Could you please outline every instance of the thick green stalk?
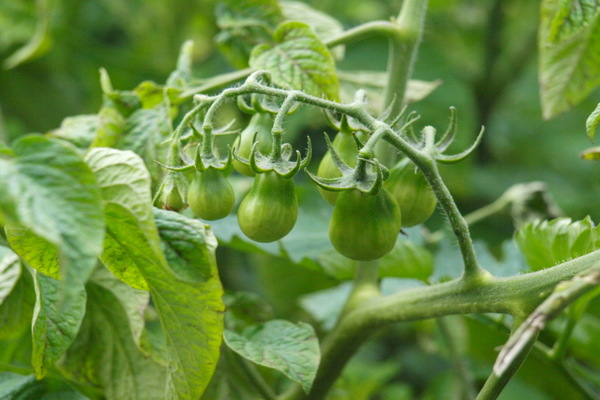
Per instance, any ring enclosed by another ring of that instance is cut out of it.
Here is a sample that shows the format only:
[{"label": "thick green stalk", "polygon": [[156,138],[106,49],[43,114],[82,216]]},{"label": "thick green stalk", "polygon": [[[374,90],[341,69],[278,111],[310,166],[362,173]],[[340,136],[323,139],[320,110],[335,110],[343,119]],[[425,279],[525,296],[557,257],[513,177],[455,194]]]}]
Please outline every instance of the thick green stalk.
[{"label": "thick green stalk", "polygon": [[416,57],[424,28],[425,17],[427,6],[427,0],[404,0],[400,13],[394,24],[394,34],[389,36],[389,46],[387,75],[388,79],[384,99],[384,107],[391,106],[391,110],[390,115],[394,116],[398,114],[403,107],[406,89]]},{"label": "thick green stalk", "polygon": [[420,320],[458,314],[483,313],[502,313],[520,317],[533,311],[544,299],[550,295],[559,282],[568,279],[600,262],[600,250],[542,271],[507,278],[488,277],[477,283],[466,281],[462,278],[431,286],[408,289],[392,295],[369,299],[359,304],[343,318],[325,340],[322,347],[322,360],[310,395],[305,395],[300,389],[280,398],[287,400],[295,400],[304,399],[319,400],[323,398],[338,377],[344,365],[364,340],[379,329],[392,323]]}]

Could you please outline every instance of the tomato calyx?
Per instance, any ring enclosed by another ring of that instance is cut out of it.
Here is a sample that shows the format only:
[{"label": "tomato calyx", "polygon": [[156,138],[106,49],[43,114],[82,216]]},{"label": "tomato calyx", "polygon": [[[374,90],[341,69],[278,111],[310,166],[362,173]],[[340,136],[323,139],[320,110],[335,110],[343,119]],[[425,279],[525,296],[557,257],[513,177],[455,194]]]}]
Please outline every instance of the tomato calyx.
[{"label": "tomato calyx", "polygon": [[[325,139],[331,159],[342,175],[338,177],[328,178],[317,176],[306,170],[308,175],[317,185],[326,190],[333,191],[341,191],[353,189],[357,189],[362,192],[374,195],[381,190],[383,182],[389,174],[389,171],[375,158],[368,157],[358,152],[356,166],[352,167],[346,163],[330,141],[329,137],[325,132]],[[362,142],[354,135],[356,143],[359,148],[363,147]]]}]

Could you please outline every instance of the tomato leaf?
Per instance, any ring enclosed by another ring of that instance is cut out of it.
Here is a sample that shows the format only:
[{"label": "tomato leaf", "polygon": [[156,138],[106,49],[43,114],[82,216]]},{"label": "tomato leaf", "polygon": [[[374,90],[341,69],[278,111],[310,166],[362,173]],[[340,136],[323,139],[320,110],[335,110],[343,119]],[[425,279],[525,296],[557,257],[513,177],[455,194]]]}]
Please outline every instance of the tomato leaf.
[{"label": "tomato leaf", "polygon": [[256,69],[265,70],[269,72],[274,83],[283,87],[301,90],[313,95],[322,96],[334,100],[339,99],[339,85],[335,68],[335,62],[329,50],[318,38],[309,26],[300,22],[284,22],[278,26],[274,34],[275,45],[263,44],[256,47],[251,51],[250,66]]},{"label": "tomato leaf", "polygon": [[597,126],[600,122],[600,102],[595,109],[589,116],[586,121],[586,131],[589,138],[592,142],[594,139],[595,133]]},{"label": "tomato leaf", "polygon": [[277,0],[228,0],[219,3],[216,9],[217,23],[221,31],[215,38],[218,47],[232,65],[239,68],[244,68],[248,66],[248,60],[253,47],[261,43],[268,43],[272,41],[272,33],[275,28],[283,19],[282,11]]},{"label": "tomato leaf", "polygon": [[[285,19],[291,21],[298,21],[310,26],[321,41],[325,42],[338,36],[343,33],[344,29],[343,25],[335,18],[314,8],[307,4],[299,1],[281,1],[281,8]],[[337,59],[343,59],[345,46],[340,45],[335,47],[332,52]]]},{"label": "tomato leaf", "polygon": [[66,140],[80,149],[85,150],[91,145],[94,140],[99,123],[99,117],[96,113],[91,115],[79,115],[65,118],[61,123],[60,127],[49,132],[48,136]]},{"label": "tomato leaf", "polygon": [[[158,211],[156,217],[161,220],[158,226],[169,227],[186,225],[186,231],[195,233],[184,246],[180,243],[175,245],[171,241],[188,240],[173,235],[169,228],[161,236],[171,249],[186,248],[186,255],[195,247],[194,251],[204,254],[208,266],[194,266],[199,271],[210,270],[210,278],[199,282],[197,275],[192,274],[193,279],[183,279],[177,274],[185,258],[177,260],[179,266],[171,267],[161,250],[161,243],[151,204],[150,177],[141,158],[131,152],[105,148],[97,148],[89,152],[87,159],[97,175],[106,204],[107,216],[107,241],[101,260],[114,272],[126,267],[134,272],[136,279],[141,276],[145,280],[160,318],[167,341],[167,379],[166,398],[190,400],[199,398],[208,384],[216,366],[222,337],[223,315],[222,290],[213,253],[216,241],[203,225],[172,212]],[[193,258],[194,263],[200,262],[198,258]]]},{"label": "tomato leaf", "polygon": [[555,0],[543,0],[541,10],[541,20],[539,32],[539,42],[540,60],[539,64],[540,86],[540,94],[544,118],[548,119],[560,114],[579,102],[595,89],[600,83],[600,9],[594,0],[587,0],[580,1],[572,0],[563,1]]},{"label": "tomato leaf", "polygon": [[595,227],[590,218],[586,216],[584,220],[574,222],[569,218],[559,218],[549,221],[535,221],[521,226],[516,235],[515,239],[529,266],[534,271],[551,267],[560,263],[589,253],[600,248],[600,227]]},{"label": "tomato leaf", "polygon": [[163,251],[171,268],[177,277],[187,282],[198,283],[206,282],[211,276],[213,272],[210,264],[214,262],[212,253],[217,245],[214,236],[205,234],[206,228],[201,221],[188,218],[176,213],[171,213],[155,208],[154,210],[156,223],[160,233]]},{"label": "tomato leaf", "polygon": [[310,325],[301,322],[297,324],[282,320],[274,320],[266,323],[252,326],[245,329],[242,334],[229,330],[225,330],[224,337],[226,344],[234,351],[243,357],[257,364],[278,370],[294,381],[300,384],[308,394],[316,374],[320,358],[320,351],[317,337],[313,329]]},{"label": "tomato leaf", "polygon": [[[15,287],[21,274],[21,268],[18,256],[10,250],[7,249],[0,254],[0,306]],[[5,248],[1,247],[2,251]]]},{"label": "tomato leaf", "polygon": [[167,110],[161,106],[150,109],[139,109],[135,111],[126,119],[125,130],[115,146],[122,150],[130,150],[141,156],[152,177],[156,181],[161,175],[161,171],[156,163],[157,160],[161,160],[166,148],[161,145],[169,131],[169,126],[170,122],[167,116]]},{"label": "tomato leaf", "polygon": [[36,377],[40,379],[45,376],[49,367],[60,358],[73,342],[78,332],[85,313],[86,299],[86,291],[82,285],[62,285],[60,281],[36,271],[34,276],[36,293],[36,312],[32,329],[33,345],[32,362]]},{"label": "tomato leaf", "polygon": [[163,400],[166,375],[166,369],[141,353],[133,338],[126,307],[114,293],[105,286],[90,280],[87,286],[89,299],[85,317],[79,334],[58,366],[67,377],[79,383],[101,387],[108,400]]}]

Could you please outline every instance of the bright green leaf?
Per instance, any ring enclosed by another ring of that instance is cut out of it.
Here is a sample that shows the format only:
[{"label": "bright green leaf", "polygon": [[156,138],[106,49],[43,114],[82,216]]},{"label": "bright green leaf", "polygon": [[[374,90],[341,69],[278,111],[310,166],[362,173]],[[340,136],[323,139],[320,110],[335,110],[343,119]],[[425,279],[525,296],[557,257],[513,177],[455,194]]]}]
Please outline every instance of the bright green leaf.
[{"label": "bright green leaf", "polygon": [[274,34],[275,45],[263,44],[256,47],[251,51],[250,66],[256,69],[265,70],[269,72],[274,83],[283,87],[305,91],[310,94],[335,100],[339,99],[339,86],[335,68],[335,62],[329,50],[318,38],[309,26],[300,22],[284,22],[278,26]]},{"label": "bright green leaf", "polygon": [[23,228],[12,227],[8,226],[5,229],[11,248],[16,252],[33,268],[46,275],[56,279],[60,279],[61,274],[58,248],[53,244],[39,236],[35,235],[31,230]]},{"label": "bright green leaf", "polygon": [[0,306],[11,292],[17,283],[21,274],[21,268],[18,256],[11,251],[7,251],[0,259]]},{"label": "bright green leaf", "polygon": [[[62,277],[65,281],[65,285],[83,285],[91,271],[101,250],[104,231],[100,194],[94,175],[74,148],[61,141],[34,136],[28,136],[18,141],[14,148],[16,158],[7,160],[0,159],[0,208],[3,214],[18,225],[30,229],[32,233],[57,247],[60,254]],[[32,258],[25,251],[21,256],[27,260]],[[9,243],[12,237],[8,229]]]},{"label": "bright green leaf", "polygon": [[[332,16],[315,9],[308,4],[298,1],[283,1],[280,3],[285,20],[301,22],[308,25],[312,28],[319,39],[323,42],[330,40],[340,35],[344,32],[344,27],[339,21]],[[336,58],[341,59],[344,55],[344,46],[336,46],[332,51]]]},{"label": "bright green leaf", "polygon": [[591,141],[595,140],[594,139],[596,128],[598,124],[599,122],[600,124],[600,102],[595,109],[589,116],[586,121],[586,130],[587,134]]},{"label": "bright green leaf", "polygon": [[570,218],[560,218],[549,221],[536,221],[522,225],[515,237],[517,243],[532,270],[538,270],[551,267],[560,263],[589,253],[600,248],[600,227],[596,227],[587,216],[584,220],[572,222]]},{"label": "bright green leaf", "polygon": [[160,247],[152,212],[152,206],[149,199],[151,195],[148,179],[148,173],[140,158],[132,152],[105,148],[97,148],[92,150],[87,154],[86,161],[96,175],[105,203],[105,214],[107,228],[103,252],[100,258],[105,266],[119,278],[134,288],[148,290],[146,282],[138,268],[135,253],[131,254],[124,244],[132,245],[149,242],[152,250],[148,255],[141,251],[145,258],[151,258],[160,252]]},{"label": "bright green leaf", "polygon": [[168,112],[165,108],[160,106],[150,109],[139,109],[133,112],[127,119],[124,133],[117,143],[116,147],[122,150],[130,150],[141,156],[145,163],[146,167],[150,172],[152,177],[156,182],[160,176],[161,172],[156,162],[162,160],[166,147],[161,145],[169,131],[170,120],[168,118]]},{"label": "bright green leaf", "polygon": [[[176,225],[185,224],[188,232],[195,230],[192,241],[184,245],[189,249],[195,245],[198,252],[209,251],[208,267],[195,265],[200,272],[210,268],[210,279],[200,282],[191,282],[179,279],[163,254],[151,204],[150,177],[141,158],[131,152],[105,148],[91,150],[87,159],[98,178],[107,209],[107,244],[101,260],[114,272],[126,265],[130,269],[139,271],[145,280],[160,318],[167,342],[167,399],[194,400],[199,398],[208,384],[216,366],[222,339],[223,319],[222,287],[219,280],[214,257],[215,239],[205,226],[193,220],[186,220],[176,212],[160,211],[161,225],[170,227]],[[174,235],[170,232],[162,235],[164,240],[172,240]],[[197,264],[199,258],[192,260]],[[171,248],[177,248],[170,242]]]},{"label": "bright green leaf", "polygon": [[561,113],[578,103],[596,88],[600,83],[600,10],[595,1],[589,0],[579,1],[543,0],[541,10],[541,20],[539,32],[539,40],[540,60],[539,64],[540,94],[544,118],[548,119]]},{"label": "bright green leaf", "polygon": [[54,137],[68,141],[80,149],[86,149],[93,143],[98,127],[99,121],[99,117],[96,113],[92,115],[79,115],[65,118],[61,123],[60,127],[52,131],[48,132],[48,136]]},{"label": "bright green leaf", "polygon": [[[77,332],[84,311],[81,305],[85,300],[84,284],[89,276],[101,251],[104,232],[104,225],[100,193],[94,176],[75,148],[59,140],[30,136],[18,141],[14,148],[15,159],[0,160],[0,207],[9,220],[28,229],[12,228],[6,229],[8,240],[15,244],[10,246],[25,260],[35,267],[47,260],[57,276],[59,264],[62,283],[44,275],[38,279],[37,289],[39,310],[36,314],[33,324],[33,362],[36,375],[40,378],[44,376],[47,368],[55,362],[67,348]],[[39,253],[43,249],[48,250],[46,255]],[[40,243],[43,247],[32,251]]]},{"label": "bright green leaf", "polygon": [[600,160],[600,147],[592,147],[594,148],[589,148],[581,152],[580,155],[581,158],[587,160],[593,160],[595,161]]},{"label": "bright green leaf", "polygon": [[36,303],[36,312],[32,329],[33,341],[33,347],[32,362],[36,376],[39,380],[46,375],[47,369],[59,359],[72,343],[78,332],[85,313],[86,299],[86,292],[83,285],[63,285],[62,282],[36,271],[35,275]]},{"label": "bright green leaf", "polygon": [[214,237],[205,235],[205,226],[201,221],[188,218],[176,213],[169,213],[154,207],[155,220],[161,236],[163,251],[172,270],[179,279],[192,283],[199,283],[207,281],[212,273],[211,263],[213,262],[213,252],[217,244]]},{"label": "bright green leaf", "polygon": [[125,120],[118,110],[111,106],[103,106],[98,115],[98,123],[94,139],[90,147],[114,147],[122,135],[125,128]]},{"label": "bright green leaf", "polygon": [[107,400],[164,400],[166,369],[146,356],[140,351],[133,338],[126,307],[114,293],[103,285],[90,281],[87,286],[89,299],[85,318],[79,334],[61,362],[59,367],[67,377],[83,384],[89,384],[101,387]]},{"label": "bright green leaf", "polygon": [[308,394],[316,374],[320,358],[320,351],[316,334],[311,326],[301,322],[297,324],[282,320],[274,320],[265,323],[246,328],[242,334],[229,330],[225,330],[224,337],[225,341],[230,348],[245,358],[257,364],[278,370],[294,381],[300,384]]}]

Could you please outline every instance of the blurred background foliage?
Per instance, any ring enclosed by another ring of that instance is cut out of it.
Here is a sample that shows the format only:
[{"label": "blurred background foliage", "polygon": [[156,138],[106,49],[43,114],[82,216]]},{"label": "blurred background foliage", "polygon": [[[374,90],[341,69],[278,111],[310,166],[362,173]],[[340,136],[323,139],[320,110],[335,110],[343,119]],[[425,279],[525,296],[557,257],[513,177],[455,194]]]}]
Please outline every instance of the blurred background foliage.
[{"label": "blurred background foliage", "polygon": [[[416,126],[432,125],[443,131],[448,121],[450,105],[458,109],[459,137],[454,145],[458,151],[471,143],[482,124],[486,129],[485,139],[475,155],[457,165],[440,168],[462,211],[467,213],[493,201],[514,183],[544,181],[555,204],[568,216],[577,220],[589,215],[594,222],[599,222],[600,165],[579,158],[579,153],[590,145],[585,133],[585,120],[600,99],[599,90],[571,110],[548,121],[541,117],[537,65],[537,33],[540,5],[538,0],[430,0],[426,28],[413,78],[431,81],[439,79],[443,82],[428,98],[411,106],[423,116]],[[51,131],[67,116],[98,113],[102,100],[98,69],[107,68],[116,89],[131,89],[145,79],[163,83],[174,67],[182,42],[193,39],[195,76],[203,78],[234,70],[217,50],[213,40],[218,31],[214,16],[216,0],[1,0],[0,13],[0,140],[9,142],[26,133]],[[433,320],[412,324],[403,324],[385,331],[353,361],[330,398],[335,399],[365,399],[377,393],[380,399],[453,399],[458,389],[452,370],[451,347],[444,343],[440,328]],[[231,271],[221,273],[225,287],[257,291],[272,304],[276,314],[288,318],[311,318],[298,307],[297,296],[335,285],[330,276],[316,270],[307,275],[304,266],[290,265],[289,260],[267,254],[246,254],[243,242],[236,251],[220,248],[219,264],[231,266]],[[494,319],[457,317],[450,320],[451,332],[459,351],[468,353],[475,380],[483,382],[496,355],[494,348],[504,342],[509,331]],[[558,371],[534,353],[502,398],[552,399],[554,393],[570,399],[580,398]],[[375,19],[386,19],[397,14],[401,0],[307,0],[313,7],[336,17],[347,28]],[[375,39],[350,45],[339,68],[385,70],[387,42]],[[473,227],[473,235],[498,248],[514,234],[512,217],[506,212]],[[326,130],[324,120],[300,128],[312,132]],[[426,224],[433,231],[445,223],[439,214]],[[321,142],[316,148],[316,162],[325,149]],[[306,121],[296,117],[290,122],[302,125]],[[551,386],[541,384],[538,379],[554,382]]]}]

